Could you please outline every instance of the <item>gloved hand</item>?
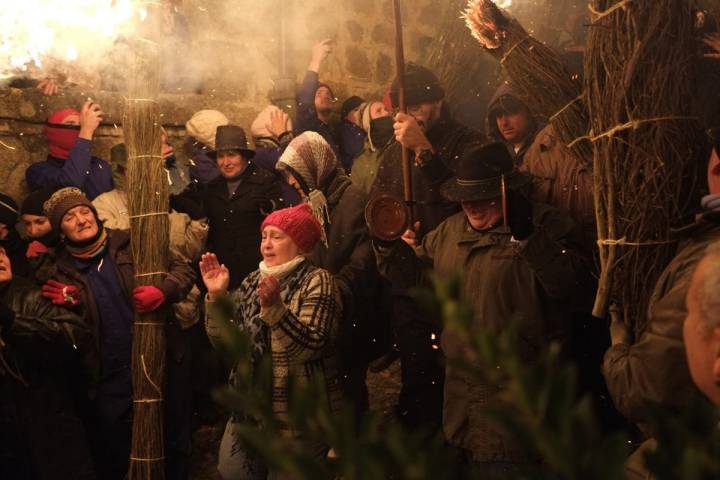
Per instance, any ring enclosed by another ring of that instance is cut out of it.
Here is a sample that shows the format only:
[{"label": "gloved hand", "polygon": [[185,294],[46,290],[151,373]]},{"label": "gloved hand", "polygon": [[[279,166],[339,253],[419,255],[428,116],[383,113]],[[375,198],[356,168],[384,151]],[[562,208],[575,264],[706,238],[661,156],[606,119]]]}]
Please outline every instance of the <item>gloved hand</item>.
[{"label": "gloved hand", "polygon": [[512,190],[507,190],[508,225],[513,238],[520,241],[527,239],[534,232],[532,204],[523,194]]},{"label": "gloved hand", "polygon": [[42,295],[56,305],[68,307],[73,307],[80,304],[80,299],[79,290],[76,286],[62,283],[51,279],[42,287]]},{"label": "gloved hand", "polygon": [[160,307],[165,301],[165,294],[157,287],[147,285],[145,286],[138,286],[133,291],[133,301],[135,310],[139,313],[148,313],[153,311]]},{"label": "gloved hand", "polygon": [[36,240],[31,242],[28,246],[26,253],[26,258],[34,258],[40,255],[48,252],[48,248],[42,243]]}]

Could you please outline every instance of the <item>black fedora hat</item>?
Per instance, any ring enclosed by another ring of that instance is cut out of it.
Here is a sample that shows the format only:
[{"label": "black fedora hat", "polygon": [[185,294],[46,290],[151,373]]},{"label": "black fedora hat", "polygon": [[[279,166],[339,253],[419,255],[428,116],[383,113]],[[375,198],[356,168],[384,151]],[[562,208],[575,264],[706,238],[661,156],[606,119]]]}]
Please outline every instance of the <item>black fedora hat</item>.
[{"label": "black fedora hat", "polygon": [[215,150],[206,153],[211,159],[216,159],[218,152],[225,151],[239,151],[249,160],[255,156],[255,152],[254,148],[250,143],[242,127],[234,125],[217,126],[216,135]]},{"label": "black fedora hat", "polygon": [[504,176],[505,188],[511,190],[516,190],[530,183],[531,175],[517,170],[506,146],[502,143],[497,142],[483,146],[473,146],[468,148],[463,152],[459,165],[457,175],[443,184],[441,188],[442,196],[451,201],[471,201],[488,200],[502,195],[502,182]]}]

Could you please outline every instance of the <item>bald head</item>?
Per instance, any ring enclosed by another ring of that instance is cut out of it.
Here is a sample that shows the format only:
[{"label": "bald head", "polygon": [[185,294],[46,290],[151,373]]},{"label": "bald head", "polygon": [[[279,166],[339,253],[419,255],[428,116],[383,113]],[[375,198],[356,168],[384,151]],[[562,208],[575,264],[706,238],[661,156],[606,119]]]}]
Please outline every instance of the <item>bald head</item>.
[{"label": "bald head", "polygon": [[720,405],[720,250],[720,244],[715,244],[708,249],[705,257],[699,263],[693,275],[686,299],[687,314],[683,327],[683,334],[690,373],[696,385],[715,403]]}]

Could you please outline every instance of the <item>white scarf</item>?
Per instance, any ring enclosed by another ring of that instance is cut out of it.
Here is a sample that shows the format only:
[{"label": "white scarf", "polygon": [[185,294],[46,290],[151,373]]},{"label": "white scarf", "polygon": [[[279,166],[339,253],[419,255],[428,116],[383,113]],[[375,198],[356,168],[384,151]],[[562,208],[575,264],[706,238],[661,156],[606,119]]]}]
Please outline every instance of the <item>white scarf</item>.
[{"label": "white scarf", "polygon": [[266,278],[271,275],[279,281],[280,281],[294,271],[305,259],[301,254],[291,260],[283,264],[271,267],[269,267],[265,264],[264,260],[260,262],[259,267],[261,278]]}]

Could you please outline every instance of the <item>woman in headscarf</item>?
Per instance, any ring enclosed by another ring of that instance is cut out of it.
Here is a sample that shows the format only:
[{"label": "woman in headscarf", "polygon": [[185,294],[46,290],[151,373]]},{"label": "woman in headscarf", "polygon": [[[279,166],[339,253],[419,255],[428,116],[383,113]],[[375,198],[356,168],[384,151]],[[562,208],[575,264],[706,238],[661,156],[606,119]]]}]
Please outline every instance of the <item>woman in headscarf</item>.
[{"label": "woman in headscarf", "polygon": [[315,216],[323,227],[323,243],[316,246],[309,258],[312,263],[327,270],[334,275],[342,296],[344,316],[341,324],[339,345],[346,383],[345,388],[354,405],[358,415],[367,410],[368,402],[365,374],[368,363],[384,354],[389,349],[390,339],[389,308],[389,289],[383,286],[383,280],[377,270],[375,257],[364,217],[364,209],[367,202],[367,195],[351,183],[350,179],[338,162],[332,149],[322,136],[314,132],[306,132],[292,140],[278,162],[277,169],[284,173],[289,183],[297,190],[303,201],[309,204]]}]

